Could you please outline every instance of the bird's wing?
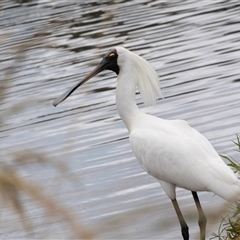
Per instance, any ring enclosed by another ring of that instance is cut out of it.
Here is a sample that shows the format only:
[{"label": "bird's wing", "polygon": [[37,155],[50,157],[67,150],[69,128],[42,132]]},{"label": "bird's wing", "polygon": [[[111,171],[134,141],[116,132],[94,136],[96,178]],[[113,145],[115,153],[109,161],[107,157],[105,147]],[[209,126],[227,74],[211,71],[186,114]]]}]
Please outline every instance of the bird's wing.
[{"label": "bird's wing", "polygon": [[154,177],[160,180],[174,184],[177,186],[194,191],[213,190],[209,188],[215,183],[218,184],[225,181],[228,184],[232,184],[237,181],[237,179],[232,171],[220,158],[206,138],[192,128],[184,121],[174,120],[170,125],[164,124],[164,132],[159,129],[141,128],[133,130],[130,134],[130,142],[134,153],[144,170]]},{"label": "bird's wing", "polygon": [[173,127],[174,125],[175,133],[177,130],[177,133],[179,136],[188,137],[198,143],[199,147],[201,147],[203,151],[205,151],[208,155],[213,157],[215,160],[213,161],[217,161],[222,162],[222,160],[211,144],[207,139],[206,137],[205,137],[200,133],[189,125],[186,121],[182,120],[171,120],[170,123]]}]

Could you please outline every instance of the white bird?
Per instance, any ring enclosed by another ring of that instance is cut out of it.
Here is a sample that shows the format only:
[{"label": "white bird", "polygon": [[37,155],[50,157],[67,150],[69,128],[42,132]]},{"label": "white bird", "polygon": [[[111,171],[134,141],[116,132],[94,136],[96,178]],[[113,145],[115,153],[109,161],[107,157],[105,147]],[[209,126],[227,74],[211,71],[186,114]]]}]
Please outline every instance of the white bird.
[{"label": "white bird", "polygon": [[100,72],[106,69],[111,70],[117,74],[116,103],[118,112],[129,132],[129,138],[132,149],[137,159],[144,170],[158,180],[162,188],[171,200],[181,226],[182,235],[184,240],[189,240],[188,227],[179,208],[176,198],[175,188],[180,187],[191,191],[199,214],[200,240],[205,239],[206,219],[198,198],[197,191],[210,191],[229,201],[236,201],[240,199],[240,182],[231,169],[223,161],[206,138],[190,126],[186,121],[180,120],[167,120],[146,114],[140,111],[135,102],[135,97],[136,87],[138,88],[145,103],[149,105],[156,103],[156,99],[161,95],[158,76],[156,72],[147,61],[138,55],[122,47],[115,47],[105,54],[102,60],[92,72],[76,85],[70,89],[54,101],[52,105],[56,106],[63,101],[76,89],[88,80]]}]

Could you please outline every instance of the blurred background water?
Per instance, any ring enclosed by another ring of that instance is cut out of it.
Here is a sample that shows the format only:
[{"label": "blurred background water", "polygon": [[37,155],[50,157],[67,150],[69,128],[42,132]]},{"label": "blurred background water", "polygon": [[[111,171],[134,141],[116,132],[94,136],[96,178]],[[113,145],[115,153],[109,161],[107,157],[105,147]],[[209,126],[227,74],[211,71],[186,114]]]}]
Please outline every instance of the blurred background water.
[{"label": "blurred background water", "polygon": [[[162,90],[165,98],[158,101],[156,106],[146,108],[137,94],[138,106],[145,112],[165,119],[185,119],[195,128],[207,137],[219,153],[226,153],[235,157],[233,141],[239,130],[240,109],[239,105],[240,93],[240,2],[231,0],[198,1],[194,0],[140,0],[114,0],[90,1],[72,0],[68,1],[38,0],[27,1],[1,0],[0,29],[1,29],[0,68],[2,73],[14,66],[13,76],[9,82],[4,102],[0,107],[0,111],[5,117],[0,133],[1,144],[0,149],[2,157],[7,155],[13,150],[32,149],[48,155],[52,159],[62,159],[69,167],[72,173],[78,180],[74,186],[70,183],[53,181],[54,170],[46,167],[34,168],[26,167],[22,172],[27,179],[41,183],[47,191],[72,210],[77,217],[91,230],[97,233],[97,237],[103,239],[181,239],[180,228],[171,203],[156,181],[142,170],[131,151],[128,139],[128,133],[117,113],[115,103],[116,76],[111,72],[103,72],[78,89],[69,99],[56,108],[52,107],[52,100],[85,76],[100,61],[102,56],[109,48],[119,45],[134,51],[148,60],[160,75]],[[30,202],[26,202],[28,215],[37,227],[35,233],[43,238],[66,238],[66,230],[61,223],[42,220],[43,211]],[[27,238],[17,217],[5,207],[1,212],[1,224],[0,233],[1,239]],[[198,236],[197,213],[190,192],[180,189],[177,192],[180,205],[189,225],[191,238]],[[213,209],[222,204],[222,200],[211,193],[199,193],[204,210]],[[22,111],[11,110],[13,105],[25,103],[29,106]],[[189,212],[193,211],[196,216],[192,219]]]}]

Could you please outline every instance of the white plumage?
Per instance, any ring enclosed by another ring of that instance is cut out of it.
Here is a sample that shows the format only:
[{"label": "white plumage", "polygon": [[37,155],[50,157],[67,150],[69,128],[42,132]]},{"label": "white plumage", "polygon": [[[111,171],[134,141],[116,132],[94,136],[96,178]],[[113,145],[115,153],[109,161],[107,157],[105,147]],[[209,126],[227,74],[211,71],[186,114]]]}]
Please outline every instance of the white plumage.
[{"label": "white plumage", "polygon": [[[186,122],[178,120],[169,121],[156,119],[152,119],[145,115],[145,120],[149,121],[153,120],[153,125],[148,128],[145,128],[139,125],[139,127],[133,129],[130,134],[130,142],[136,157],[144,170],[157,179],[158,179],[164,190],[171,200],[175,198],[175,188],[176,186],[187,189],[191,191],[211,191],[227,200],[235,200],[239,199],[240,193],[240,183],[234,174],[219,157],[206,139],[200,134],[188,125]],[[155,121],[157,121],[162,126],[154,129]]]},{"label": "white plumage", "polygon": [[138,88],[145,103],[149,105],[155,104],[157,98],[161,96],[158,75],[148,62],[139,56],[121,47],[112,48],[105,56],[97,68],[79,83],[54,101],[54,107],[65,99],[79,86],[104,69],[108,69],[117,73],[116,103],[118,112],[129,132],[130,143],[133,151],[136,157],[143,169],[159,181],[163,189],[171,200],[176,211],[182,230],[182,235],[185,240],[189,239],[188,228],[186,223],[182,215],[176,200],[175,188],[180,187],[192,191],[193,196],[199,213],[200,239],[205,239],[205,235],[206,219],[203,212],[196,191],[210,191],[229,201],[235,201],[240,199],[240,182],[233,172],[223,161],[206,138],[197,131],[188,125],[187,121],[179,120],[166,120],[143,113],[138,108],[135,101],[135,95],[136,87]]},{"label": "white plumage", "polygon": [[240,182],[230,168],[223,161],[206,138],[190,126],[186,121],[180,120],[166,120],[159,118],[140,112],[136,107],[135,99],[133,97],[136,86],[140,86],[139,90],[144,100],[153,105],[157,96],[161,96],[161,92],[157,90],[158,77],[155,71],[147,61],[135,54],[121,47],[117,47],[118,57],[118,63],[121,70],[118,76],[116,104],[120,115],[130,133],[129,137],[132,149],[136,157],[144,170],[154,177],[159,180],[165,192],[171,199],[175,198],[175,188],[176,186],[193,191],[211,191],[227,200],[236,200],[240,199]]}]

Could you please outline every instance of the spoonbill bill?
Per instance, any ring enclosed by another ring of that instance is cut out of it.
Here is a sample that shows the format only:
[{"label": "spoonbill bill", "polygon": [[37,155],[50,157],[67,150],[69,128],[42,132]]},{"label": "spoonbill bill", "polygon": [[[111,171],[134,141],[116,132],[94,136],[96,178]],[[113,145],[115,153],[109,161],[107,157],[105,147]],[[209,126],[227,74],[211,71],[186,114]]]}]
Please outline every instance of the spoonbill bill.
[{"label": "spoonbill bill", "polygon": [[63,101],[80,86],[99,73],[104,70],[111,70],[117,74],[116,102],[117,110],[129,132],[129,138],[132,149],[137,159],[144,170],[159,181],[160,185],[172,202],[174,208],[181,226],[181,232],[184,240],[189,240],[189,234],[188,227],[185,221],[178,204],[175,191],[176,187],[187,189],[191,192],[197,208],[199,217],[200,237],[201,240],[205,239],[205,232],[207,220],[202,209],[197,193],[197,191],[211,191],[226,200],[231,201],[236,201],[240,199],[240,182],[233,172],[224,162],[219,156],[207,139],[183,120],[166,120],[141,112],[137,106],[135,100],[136,86],[139,90],[144,102],[148,105],[155,105],[157,97],[161,97],[158,74],[148,62],[138,55],[122,47],[115,47],[109,50],[95,69],[81,81],[54,100],[53,105],[56,106]]}]

